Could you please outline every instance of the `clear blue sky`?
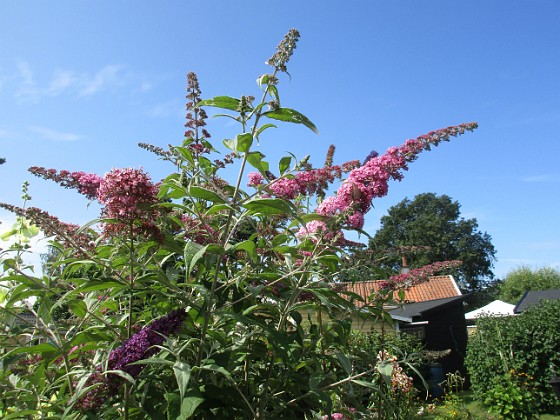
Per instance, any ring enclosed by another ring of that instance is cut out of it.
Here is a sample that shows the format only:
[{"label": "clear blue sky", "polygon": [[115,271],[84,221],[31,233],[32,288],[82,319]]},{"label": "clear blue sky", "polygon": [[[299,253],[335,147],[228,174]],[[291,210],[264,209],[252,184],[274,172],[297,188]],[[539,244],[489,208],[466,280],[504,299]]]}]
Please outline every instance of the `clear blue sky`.
[{"label": "clear blue sky", "polygon": [[[74,191],[68,191],[27,174],[27,168],[34,165],[102,174],[114,167],[143,166],[157,181],[169,168],[135,145],[141,140],[161,146],[182,141],[184,115],[185,75],[190,70],[198,73],[204,96],[257,94],[256,77],[268,71],[264,63],[285,33],[294,26],[303,35],[289,67],[292,79],[283,78],[280,88],[283,105],[301,111],[319,127],[319,137],[299,126],[285,126],[263,139],[262,151],[272,159],[288,150],[301,157],[309,153],[316,164],[320,164],[330,143],[337,145],[336,162],[365,157],[372,148],[380,152],[436,128],[477,120],[481,128],[419,157],[401,183],[392,183],[388,197],[376,201],[366,220],[366,230],[373,235],[388,207],[426,191],[447,195],[460,202],[463,218],[476,218],[481,230],[489,233],[497,250],[496,275],[501,276],[523,263],[535,267],[560,265],[560,150],[557,126],[560,122],[560,2],[553,0],[513,1],[323,1],[127,1],[28,1],[0,2],[0,156],[8,160],[0,169],[1,180],[0,201],[20,204],[20,184],[31,180],[32,205],[42,207],[67,222],[83,223],[98,216],[96,210]],[[235,133],[225,120],[214,119],[209,128],[216,144]],[[2,211],[0,219],[9,223],[12,216]]]}]

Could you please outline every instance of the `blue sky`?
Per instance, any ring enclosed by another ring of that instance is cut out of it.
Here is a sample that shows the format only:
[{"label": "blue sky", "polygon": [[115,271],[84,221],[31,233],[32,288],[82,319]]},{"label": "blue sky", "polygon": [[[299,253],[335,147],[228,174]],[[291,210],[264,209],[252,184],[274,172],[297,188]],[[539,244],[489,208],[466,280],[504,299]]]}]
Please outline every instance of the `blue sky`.
[{"label": "blue sky", "polygon": [[[269,70],[265,63],[284,34],[294,26],[302,37],[289,67],[292,79],[284,78],[279,87],[283,105],[301,111],[319,127],[319,136],[300,126],[284,126],[262,139],[261,149],[272,161],[289,151],[300,157],[311,153],[313,163],[322,164],[329,143],[337,146],[336,162],[363,158],[373,149],[381,151],[432,130],[463,122],[478,121],[479,129],[419,157],[401,183],[392,183],[388,196],[376,201],[366,220],[366,230],[373,235],[388,207],[426,191],[448,195],[460,203],[463,217],[477,219],[480,229],[491,235],[498,254],[494,272],[500,277],[519,265],[560,267],[560,181],[558,125],[560,121],[560,3],[554,0],[513,1],[376,1],[329,2],[309,0],[274,2],[240,1],[67,1],[47,2],[33,0],[0,2],[0,156],[8,160],[0,169],[2,181],[0,201],[21,204],[21,182],[30,180],[31,205],[43,208],[67,222],[82,223],[97,217],[97,210],[76,193],[31,176],[26,169],[33,165],[103,174],[114,167],[143,166],[157,181],[170,169],[136,146],[140,140],[161,146],[180,143],[183,133],[186,72],[197,72],[204,96],[257,94],[256,78]],[[213,119],[208,127],[216,144],[237,133],[224,119]],[[14,218],[0,211],[1,231]]]}]

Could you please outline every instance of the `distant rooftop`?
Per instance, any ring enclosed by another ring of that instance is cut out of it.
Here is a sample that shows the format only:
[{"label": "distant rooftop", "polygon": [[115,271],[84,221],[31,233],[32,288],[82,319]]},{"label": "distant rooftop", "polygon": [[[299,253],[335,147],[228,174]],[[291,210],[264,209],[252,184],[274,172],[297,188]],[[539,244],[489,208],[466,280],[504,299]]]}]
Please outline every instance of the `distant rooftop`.
[{"label": "distant rooftop", "polygon": [[[453,297],[461,296],[462,294],[455,281],[451,275],[433,276],[428,281],[411,287],[405,291],[404,303],[411,303],[422,302]],[[354,293],[358,295],[366,302],[371,294],[380,290],[383,280],[371,280],[352,283],[348,282],[340,283],[341,291],[346,291]],[[356,306],[361,307],[365,305],[365,302],[357,301]]]},{"label": "distant rooftop", "polygon": [[560,289],[553,289],[549,290],[527,291],[521,298],[517,304],[514,309],[514,313],[518,314],[524,311],[533,306],[537,305],[540,301],[545,300],[560,300]]}]

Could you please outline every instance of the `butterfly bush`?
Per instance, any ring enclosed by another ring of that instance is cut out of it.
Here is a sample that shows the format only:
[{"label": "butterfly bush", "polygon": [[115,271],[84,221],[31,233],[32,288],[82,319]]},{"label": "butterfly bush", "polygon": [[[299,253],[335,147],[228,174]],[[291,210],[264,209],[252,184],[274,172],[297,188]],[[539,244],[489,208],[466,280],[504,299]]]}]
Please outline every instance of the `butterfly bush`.
[{"label": "butterfly bush", "polygon": [[[29,336],[49,338],[39,345],[14,350],[13,354],[38,352],[36,378],[29,371],[13,367],[21,383],[15,388],[0,377],[0,391],[6,395],[0,403],[0,418],[4,413],[4,399],[23,413],[38,412],[47,400],[56,418],[305,418],[330,412],[333,419],[349,417],[372,418],[371,406],[380,403],[372,398],[361,402],[343,392],[349,384],[360,386],[367,378],[374,387],[381,373],[368,357],[365,371],[356,372],[355,354],[349,343],[352,316],[364,316],[331,280],[338,279],[342,251],[355,244],[344,238],[343,230],[362,229],[373,200],[387,194],[389,181],[401,180],[410,163],[422,152],[476,127],[476,122],[448,127],[411,140],[380,155],[372,150],[365,159],[334,164],[335,146],[329,146],[323,167],[314,167],[307,158],[298,161],[294,155],[281,157],[276,174],[263,153],[254,150],[253,141],[265,145],[265,133],[279,121],[299,124],[318,131],[306,116],[281,104],[277,87],[297,44],[299,31],[291,30],[268,61],[273,69],[258,78],[259,94],[203,99],[196,73],[187,73],[185,139],[168,149],[143,143],[139,145],[172,166],[171,174],[157,183],[141,168],[114,168],[102,176],[85,172],[31,167],[30,172],[99,203],[102,221],[92,229],[64,223],[36,207],[19,207],[4,203],[0,206],[32,221],[64,251],[56,262],[56,270],[31,279],[31,274],[9,271],[3,284],[13,282],[8,309],[29,296],[37,300],[33,309],[43,322]],[[222,142],[229,150],[223,154],[210,143],[205,107],[216,107],[240,127],[236,136]],[[384,286],[386,290],[400,290],[427,279],[431,274],[455,266],[455,262],[424,267],[389,279]],[[392,365],[392,378],[387,394],[409,393],[411,382],[393,357],[383,354],[380,362]],[[230,184],[219,170],[234,162],[239,164],[238,177]],[[16,338],[1,331],[2,344],[13,343]],[[254,189],[249,192],[242,190],[243,179]],[[339,186],[329,197],[327,192],[334,184]]]}]

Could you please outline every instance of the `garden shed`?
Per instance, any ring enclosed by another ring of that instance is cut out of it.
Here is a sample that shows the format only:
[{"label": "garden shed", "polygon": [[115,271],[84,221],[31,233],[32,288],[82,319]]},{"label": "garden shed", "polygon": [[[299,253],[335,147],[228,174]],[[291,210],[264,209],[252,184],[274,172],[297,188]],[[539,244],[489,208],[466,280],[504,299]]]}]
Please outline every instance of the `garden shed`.
[{"label": "garden shed", "polygon": [[468,337],[464,309],[464,302],[470,295],[462,295],[458,296],[407,304],[388,311],[395,323],[395,329],[398,331],[417,334],[421,336],[427,350],[436,351],[451,350],[450,354],[437,361],[442,364],[445,373],[459,371],[463,374],[465,373],[464,362]]}]

